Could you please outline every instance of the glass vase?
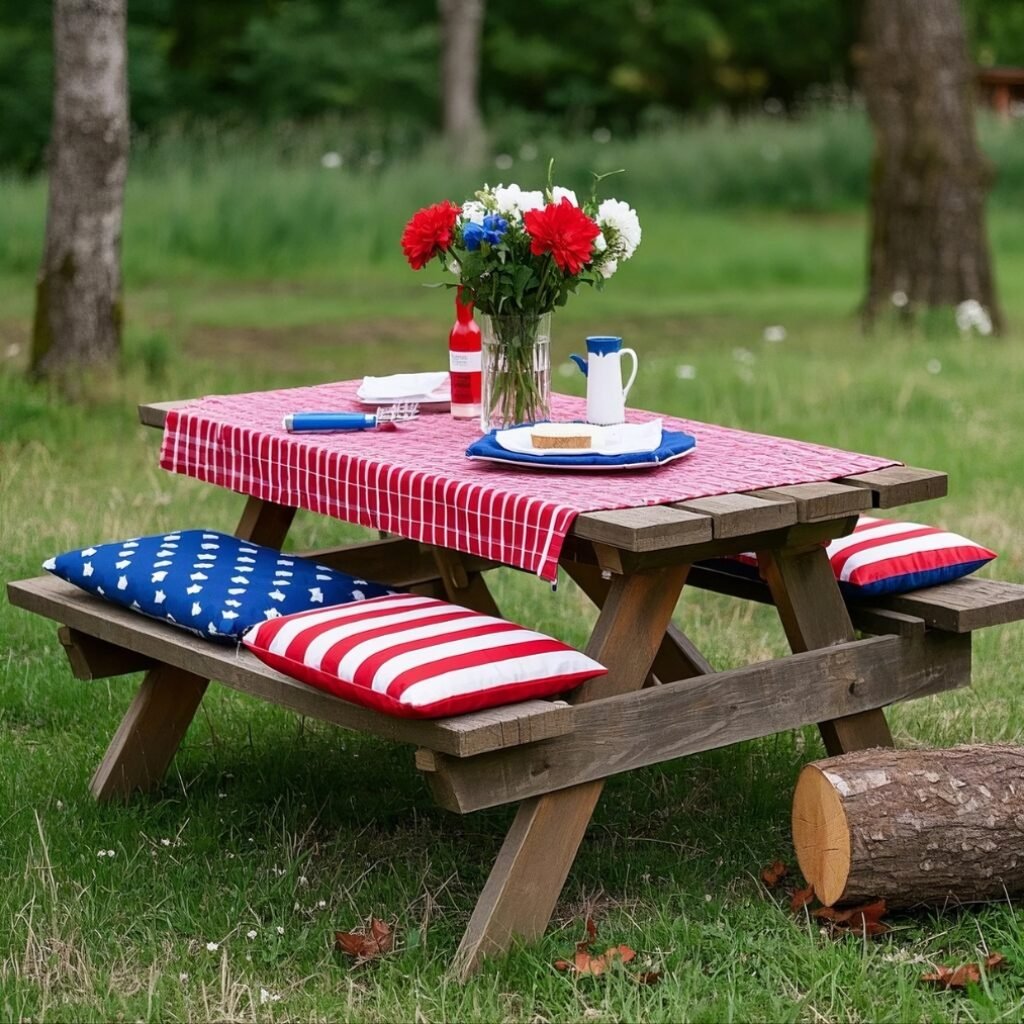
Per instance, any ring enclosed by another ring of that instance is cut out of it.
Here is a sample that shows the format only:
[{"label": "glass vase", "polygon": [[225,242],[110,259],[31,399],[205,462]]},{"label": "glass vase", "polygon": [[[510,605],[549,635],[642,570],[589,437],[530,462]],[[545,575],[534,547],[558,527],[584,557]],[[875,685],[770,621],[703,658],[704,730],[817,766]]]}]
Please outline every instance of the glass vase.
[{"label": "glass vase", "polygon": [[483,432],[550,419],[550,334],[551,316],[549,312],[540,315],[519,313],[495,315],[478,314],[482,333],[481,428]]}]

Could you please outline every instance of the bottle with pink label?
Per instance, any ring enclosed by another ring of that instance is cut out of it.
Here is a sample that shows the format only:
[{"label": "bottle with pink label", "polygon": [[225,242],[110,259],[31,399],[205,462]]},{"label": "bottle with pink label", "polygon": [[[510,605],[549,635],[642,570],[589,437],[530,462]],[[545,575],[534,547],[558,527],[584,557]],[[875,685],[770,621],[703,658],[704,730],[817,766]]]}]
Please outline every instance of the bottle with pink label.
[{"label": "bottle with pink label", "polygon": [[463,288],[459,287],[456,293],[456,306],[457,318],[449,336],[449,361],[451,392],[451,415],[453,419],[464,420],[479,419],[481,412],[481,332],[473,317],[473,301],[464,301]]}]

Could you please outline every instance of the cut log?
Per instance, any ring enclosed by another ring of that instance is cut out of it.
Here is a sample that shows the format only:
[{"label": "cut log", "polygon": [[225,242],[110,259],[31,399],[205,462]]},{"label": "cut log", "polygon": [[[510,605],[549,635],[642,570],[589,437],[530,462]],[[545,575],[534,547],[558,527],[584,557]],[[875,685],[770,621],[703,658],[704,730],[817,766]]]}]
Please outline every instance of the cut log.
[{"label": "cut log", "polygon": [[1024,748],[1006,745],[968,745],[938,750],[869,749],[808,764],[800,773],[794,795],[792,819],[794,847],[802,873],[822,904],[856,903],[882,897],[889,907],[906,908],[921,905],[977,902],[1024,891]]}]

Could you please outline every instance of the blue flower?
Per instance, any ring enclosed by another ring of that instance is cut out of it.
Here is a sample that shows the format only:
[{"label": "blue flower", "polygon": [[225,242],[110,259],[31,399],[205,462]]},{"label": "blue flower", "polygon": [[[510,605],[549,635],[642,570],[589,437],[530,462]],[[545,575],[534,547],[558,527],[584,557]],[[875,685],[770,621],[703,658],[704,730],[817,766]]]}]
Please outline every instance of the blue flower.
[{"label": "blue flower", "polygon": [[480,224],[474,222],[470,222],[463,227],[463,242],[466,248],[471,251],[475,251],[479,249],[481,243],[484,239],[484,227]]},{"label": "blue flower", "polygon": [[468,251],[477,251],[483,241],[491,245],[498,244],[508,229],[508,221],[499,215],[492,214],[485,217],[482,224],[471,222],[465,225],[463,229],[463,243]]},{"label": "blue flower", "polygon": [[499,243],[508,229],[508,221],[504,218],[496,214],[485,216],[483,223],[484,233],[484,239],[490,244],[494,245]]}]

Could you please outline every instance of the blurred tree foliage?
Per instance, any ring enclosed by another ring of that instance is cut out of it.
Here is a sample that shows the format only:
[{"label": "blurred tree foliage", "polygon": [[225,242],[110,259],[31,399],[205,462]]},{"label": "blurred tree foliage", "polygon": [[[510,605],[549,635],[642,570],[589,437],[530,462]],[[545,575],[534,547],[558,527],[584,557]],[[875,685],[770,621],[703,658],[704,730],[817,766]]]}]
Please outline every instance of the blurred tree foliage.
[{"label": "blurred tree foliage", "polygon": [[[721,108],[739,112],[771,100],[776,109],[792,109],[819,86],[847,87],[851,82],[850,51],[858,33],[859,0],[607,0],[583,6],[574,0],[489,0],[484,31],[483,108],[499,142],[540,123],[571,133],[605,125],[621,132],[660,124],[675,116]],[[435,133],[439,123],[439,38],[435,0],[131,0],[129,7],[129,72],[133,126],[145,133],[205,121],[240,124],[294,121],[331,114],[372,135],[413,140]],[[30,172],[40,166],[48,133],[51,100],[50,5],[46,0],[0,0],[0,165]],[[1024,64],[1024,5],[1018,0],[964,0],[977,58],[983,63]]]}]

